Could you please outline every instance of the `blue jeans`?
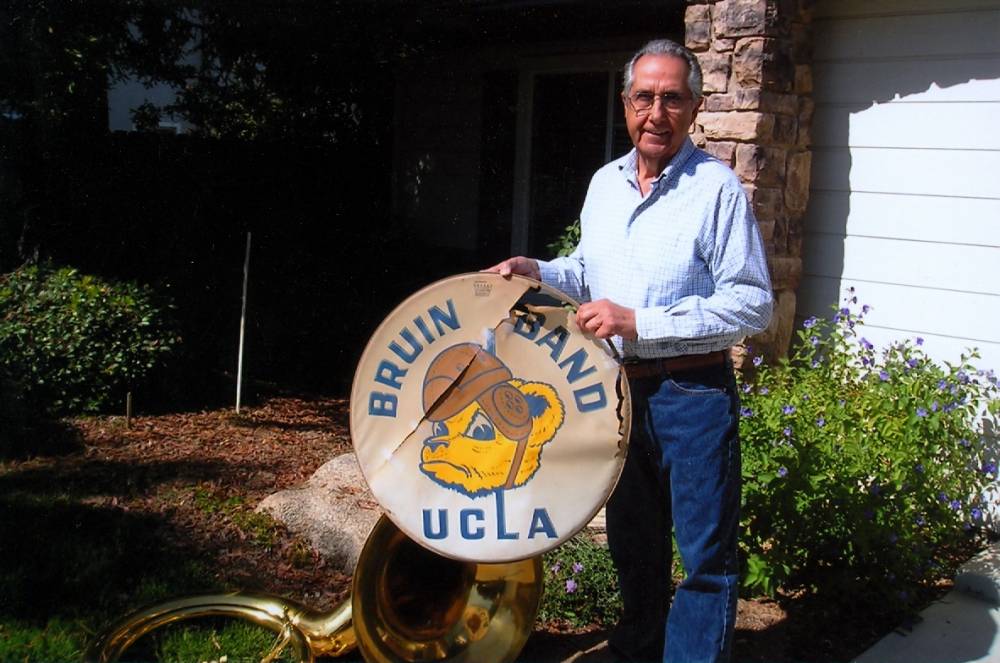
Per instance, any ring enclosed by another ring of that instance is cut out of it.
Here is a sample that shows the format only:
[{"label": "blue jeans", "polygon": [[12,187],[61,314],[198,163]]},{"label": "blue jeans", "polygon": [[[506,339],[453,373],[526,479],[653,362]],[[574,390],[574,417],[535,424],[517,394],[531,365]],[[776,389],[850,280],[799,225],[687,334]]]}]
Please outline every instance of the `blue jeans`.
[{"label": "blue jeans", "polygon": [[[606,507],[609,550],[617,570],[624,607],[623,617],[609,639],[611,649],[631,660],[676,663],[728,661],[731,653],[738,591],[737,539],[741,483],[740,449],[738,435],[739,400],[731,366],[631,380],[633,415],[630,445],[622,476]],[[671,576],[673,527],[687,578],[673,590]]]}]

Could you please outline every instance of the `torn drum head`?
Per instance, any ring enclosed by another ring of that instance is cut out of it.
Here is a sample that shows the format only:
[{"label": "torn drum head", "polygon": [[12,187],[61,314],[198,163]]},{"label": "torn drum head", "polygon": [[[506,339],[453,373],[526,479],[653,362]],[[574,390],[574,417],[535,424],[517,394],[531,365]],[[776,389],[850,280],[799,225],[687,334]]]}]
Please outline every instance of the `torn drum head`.
[{"label": "torn drum head", "polygon": [[351,432],[357,457],[372,492],[389,517],[411,538],[445,557],[478,562],[505,562],[540,555],[570,538],[590,521],[612,492],[624,462],[630,421],[628,387],[611,345],[582,331],[575,323],[576,302],[551,287],[523,277],[503,278],[495,274],[477,273],[454,276],[435,283],[409,297],[385,319],[370,339],[355,373],[351,398]]}]

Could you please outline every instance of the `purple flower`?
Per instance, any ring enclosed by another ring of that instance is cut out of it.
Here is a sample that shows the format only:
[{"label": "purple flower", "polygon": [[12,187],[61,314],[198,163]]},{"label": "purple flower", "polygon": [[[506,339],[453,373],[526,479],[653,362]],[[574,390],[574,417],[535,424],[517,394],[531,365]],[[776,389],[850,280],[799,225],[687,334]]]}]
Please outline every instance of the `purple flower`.
[{"label": "purple flower", "polygon": [[862,306],[862,312],[863,314],[867,314],[871,309],[872,308],[868,305],[866,304]]},{"label": "purple flower", "polygon": [[807,329],[813,328],[817,324],[818,320],[814,315],[803,322],[803,327]]},{"label": "purple flower", "polygon": [[792,431],[791,427],[785,427],[783,430],[783,434],[787,437],[791,437],[792,435]]},{"label": "purple flower", "polygon": [[826,422],[825,418],[821,415],[816,421],[816,425],[821,428],[825,426]]},{"label": "purple flower", "polygon": [[880,380],[884,382],[889,380],[890,376],[890,375],[887,371],[883,369],[884,370],[880,370],[879,375]]},{"label": "purple flower", "polygon": [[912,358],[907,361],[907,365],[912,368],[916,368],[919,364],[919,362],[916,358]]},{"label": "purple flower", "polygon": [[918,407],[916,411],[916,416],[919,417],[923,418],[928,416],[928,413],[926,409],[919,407]]},{"label": "purple flower", "polygon": [[765,386],[763,386],[758,389],[758,393],[762,395],[766,395],[769,393],[769,389]]},{"label": "purple flower", "polygon": [[839,310],[840,315],[845,316],[845,317],[850,315],[850,311],[848,307],[844,307]]},{"label": "purple flower", "polygon": [[582,564],[578,562],[574,562],[572,566],[572,570],[574,574],[577,574],[581,572],[584,568]]},{"label": "purple flower", "polygon": [[916,525],[921,527],[925,525],[927,523],[926,522],[923,516],[917,516],[915,520]]},{"label": "purple flower", "polygon": [[938,382],[937,388],[940,391],[946,390],[947,384],[946,380],[943,379]]},{"label": "purple flower", "polygon": [[561,569],[561,565],[558,561],[550,567],[550,571],[554,574],[559,572]]},{"label": "purple flower", "polygon": [[874,345],[869,341],[863,337],[859,339],[859,344],[865,349],[870,351],[874,349]]},{"label": "purple flower", "polygon": [[968,448],[971,446],[971,442],[968,440],[963,438],[959,440],[959,442],[963,447]]},{"label": "purple flower", "polygon": [[758,356],[753,359],[753,362],[752,362],[754,366],[759,366],[761,365],[763,361],[763,357],[762,356]]},{"label": "purple flower", "polygon": [[811,345],[815,346],[814,347],[818,346],[820,342],[819,338],[813,336],[810,340]]},{"label": "purple flower", "polygon": [[862,358],[862,365],[865,366],[874,365],[874,361],[869,358],[866,356]]},{"label": "purple flower", "polygon": [[568,594],[573,593],[577,590],[578,586],[577,582],[572,579],[568,579],[565,584],[565,592]]},{"label": "purple flower", "polygon": [[977,508],[973,508],[972,510],[971,508],[971,516],[973,520],[980,520],[982,517],[982,513],[981,509]]},{"label": "purple flower", "polygon": [[917,346],[922,346],[924,342],[924,339],[921,337],[916,337],[915,341]]},{"label": "purple flower", "polygon": [[749,392],[753,389],[752,388],[749,383],[744,383],[742,386],[742,391],[745,393],[751,393]]},{"label": "purple flower", "polygon": [[983,474],[992,474],[996,473],[997,469],[996,463],[992,462],[988,462],[983,464],[982,469]]},{"label": "purple flower", "polygon": [[930,408],[932,412],[937,412],[939,408],[939,405],[937,401],[933,401]]},{"label": "purple flower", "polygon": [[943,492],[939,492],[938,496],[938,500],[943,503],[947,503],[949,500],[948,496],[942,491]]},{"label": "purple flower", "polygon": [[797,410],[794,406],[790,404],[786,404],[782,409],[783,414],[788,415],[794,414],[793,413]]},{"label": "purple flower", "polygon": [[925,470],[924,466],[920,463],[918,463],[915,467],[915,471],[920,474],[923,474]]},{"label": "purple flower", "polygon": [[777,476],[781,478],[783,478],[787,476],[788,472],[787,468],[783,466],[781,466],[777,471]]},{"label": "purple flower", "polygon": [[949,504],[950,508],[954,511],[958,511],[961,507],[961,503],[958,499],[953,499]]},{"label": "purple flower", "polygon": [[749,418],[753,416],[753,411],[748,407],[742,407],[740,411],[740,416],[745,418]]}]

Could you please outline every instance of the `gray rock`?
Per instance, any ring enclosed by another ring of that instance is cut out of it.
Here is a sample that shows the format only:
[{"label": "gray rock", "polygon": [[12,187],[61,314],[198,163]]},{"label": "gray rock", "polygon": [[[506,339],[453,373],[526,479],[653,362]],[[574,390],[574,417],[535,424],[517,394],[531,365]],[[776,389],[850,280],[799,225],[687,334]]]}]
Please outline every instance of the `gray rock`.
[{"label": "gray rock", "polygon": [[309,541],[329,563],[349,574],[353,573],[364,543],[382,512],[369,490],[353,453],[346,453],[329,461],[319,468],[302,487],[280,491],[264,499],[256,509],[270,514],[297,535]]}]

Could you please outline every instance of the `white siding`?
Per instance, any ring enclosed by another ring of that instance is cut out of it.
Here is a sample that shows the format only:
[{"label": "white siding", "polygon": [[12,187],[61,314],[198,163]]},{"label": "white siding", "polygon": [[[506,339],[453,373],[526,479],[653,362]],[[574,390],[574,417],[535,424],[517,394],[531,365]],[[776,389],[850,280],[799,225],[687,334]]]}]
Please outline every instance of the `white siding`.
[{"label": "white siding", "polygon": [[827,315],[849,285],[856,288],[860,301],[872,306],[863,335],[881,345],[903,338],[924,337],[927,352],[938,360],[956,362],[965,348],[977,347],[982,357],[976,365],[1000,370],[1000,0],[827,0],[818,4],[815,21],[813,163],[810,203],[804,226],[804,277],[799,293],[798,316]]}]

